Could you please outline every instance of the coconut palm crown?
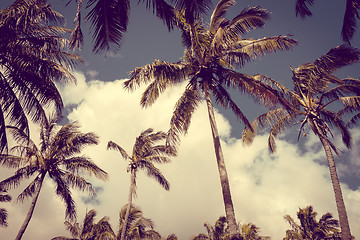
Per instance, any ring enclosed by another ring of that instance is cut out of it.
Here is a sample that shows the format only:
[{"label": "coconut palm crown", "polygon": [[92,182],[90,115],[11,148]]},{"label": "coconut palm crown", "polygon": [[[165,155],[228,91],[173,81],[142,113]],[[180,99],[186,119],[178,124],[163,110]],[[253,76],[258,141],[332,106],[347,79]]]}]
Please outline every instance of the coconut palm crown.
[{"label": "coconut palm crown", "polygon": [[6,190],[13,188],[18,187],[24,179],[32,179],[27,187],[17,196],[17,201],[21,202],[28,198],[32,198],[32,202],[24,222],[16,238],[21,239],[30,221],[43,184],[44,180],[51,179],[55,184],[55,193],[64,201],[66,208],[65,215],[68,219],[72,220],[76,218],[76,208],[74,200],[71,193],[71,188],[76,188],[83,191],[88,191],[93,197],[96,193],[91,183],[81,175],[86,174],[103,180],[107,180],[107,173],[100,168],[87,157],[79,155],[85,146],[98,144],[98,137],[93,133],[83,133],[79,131],[79,123],[75,122],[62,126],[59,130],[56,122],[56,117],[48,121],[43,121],[40,134],[40,144],[38,145],[26,134],[18,128],[10,127],[9,128],[18,144],[10,150],[12,154],[0,154],[0,164],[5,167],[9,168],[16,169],[14,175],[0,182],[0,186]]},{"label": "coconut palm crown", "polygon": [[308,240],[323,239],[340,240],[339,232],[339,225],[338,220],[334,219],[331,213],[327,213],[323,215],[319,220],[316,219],[317,213],[314,211],[312,206],[309,206],[305,208],[300,208],[297,213],[297,217],[300,221],[300,225],[289,215],[284,216],[284,219],[288,222],[291,227],[292,228],[286,231],[286,237],[283,238],[283,240]]},{"label": "coconut palm crown", "polygon": [[262,27],[269,18],[269,12],[259,7],[249,7],[243,10],[231,20],[225,18],[225,14],[229,8],[235,4],[235,0],[221,0],[214,9],[207,28],[205,22],[200,18],[189,13],[187,9],[177,12],[177,26],[181,30],[183,43],[186,48],[184,56],[179,62],[173,63],[157,60],[150,64],[137,68],[130,73],[130,79],[124,82],[124,88],[132,90],[143,84],[149,84],[141,99],[141,106],[147,107],[153,104],[159,96],[163,92],[169,87],[182,83],[187,82],[186,88],[176,105],[171,119],[168,133],[167,146],[173,146],[179,143],[180,134],[186,134],[189,128],[192,115],[200,103],[205,99],[208,107],[209,118],[213,136],[215,150],[219,171],[227,219],[230,223],[232,237],[237,231],[237,227],[231,197],[229,184],[214,115],[213,105],[211,95],[217,103],[232,110],[240,121],[249,126],[249,123],[243,112],[232,99],[228,89],[232,88],[251,95],[258,101],[268,105],[279,103],[281,96],[271,87],[271,83],[276,85],[275,81],[266,82],[267,78],[253,77],[236,71],[235,67],[242,67],[245,63],[265,54],[275,52],[279,50],[287,50],[297,44],[296,40],[285,36],[267,37],[260,39],[244,39],[243,35],[252,29]]},{"label": "coconut palm crown", "polygon": [[[360,51],[347,45],[342,45],[331,49],[328,53],[311,63],[306,63],[295,69],[292,69],[293,75],[294,90],[292,91],[282,86],[282,92],[288,99],[286,107],[282,107],[271,110],[261,115],[251,122],[251,128],[247,127],[243,133],[243,141],[250,144],[258,131],[270,128],[268,143],[270,151],[273,152],[276,150],[275,138],[287,128],[296,124],[300,124],[298,139],[303,135],[306,136],[308,130],[314,133],[319,139],[323,146],[328,162],[339,218],[342,235],[342,239],[351,239],[351,235],[345,206],[342,195],[339,179],[337,175],[333,152],[340,157],[340,152],[330,139],[333,135],[332,131],[334,127],[341,134],[342,140],[347,148],[351,148],[351,135],[348,126],[342,118],[345,113],[359,112],[360,108],[360,81],[356,79],[339,79],[332,73],[339,68],[359,61],[360,55]],[[337,108],[336,103],[344,105],[342,109]]]}]

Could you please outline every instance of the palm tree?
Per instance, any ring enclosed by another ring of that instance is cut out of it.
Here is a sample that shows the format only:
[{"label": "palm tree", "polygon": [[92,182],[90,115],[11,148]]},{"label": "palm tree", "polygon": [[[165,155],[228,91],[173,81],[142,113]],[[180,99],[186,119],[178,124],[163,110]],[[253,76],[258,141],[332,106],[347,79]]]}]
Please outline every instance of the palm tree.
[{"label": "palm tree", "polygon": [[103,180],[107,180],[107,173],[101,169],[86,156],[78,156],[86,145],[93,145],[98,143],[98,137],[93,133],[81,133],[79,129],[79,124],[75,122],[62,126],[57,132],[56,117],[48,121],[44,120],[41,126],[40,139],[40,144],[37,146],[26,133],[15,127],[9,127],[13,134],[15,139],[19,145],[12,148],[10,152],[16,152],[16,155],[4,154],[0,154],[0,164],[5,167],[17,169],[14,175],[0,182],[0,186],[6,190],[10,188],[14,188],[18,186],[24,178],[26,179],[33,178],[29,185],[23,190],[17,198],[20,202],[32,196],[32,201],[24,222],[19,231],[16,240],[21,239],[29,223],[31,218],[44,181],[47,176],[53,180],[56,186],[56,194],[64,201],[66,208],[65,216],[72,221],[76,216],[76,212],[75,203],[71,195],[70,187],[79,189],[83,191],[87,191],[93,195],[97,195],[91,183],[81,176],[83,174],[96,177]]},{"label": "palm tree", "polygon": [[[226,220],[226,217],[222,216],[216,221],[215,226],[211,226],[209,223],[205,223],[204,226],[207,230],[207,234],[200,234],[192,238],[192,240],[231,240],[230,236],[228,224]],[[259,235],[259,227],[251,223],[246,223],[248,224],[244,224],[240,225],[239,223],[240,233],[237,239],[246,240],[270,240],[270,237],[266,237],[262,236]]]},{"label": "palm tree", "polygon": [[0,152],[7,151],[7,143],[6,124],[14,125],[29,135],[29,128],[28,124],[30,120],[36,123],[40,123],[46,117],[45,108],[54,105],[58,115],[63,107],[63,103],[60,95],[53,81],[61,82],[76,81],[70,70],[83,60],[77,55],[67,52],[67,47],[68,41],[62,36],[71,30],[58,26],[64,22],[64,18],[58,13],[51,9],[45,0],[15,0],[14,3],[7,8],[0,11],[0,62]]},{"label": "palm tree", "polygon": [[256,226],[257,225],[250,223],[246,223],[248,224],[242,224],[241,227],[241,235],[243,239],[244,240],[270,240],[270,237],[268,236],[260,236],[259,233],[260,228]]},{"label": "palm tree", "polygon": [[[158,232],[154,230],[154,224],[152,220],[148,218],[143,217],[142,211],[137,207],[131,204],[126,204],[121,210],[119,216],[119,231],[117,236],[119,240],[121,235],[125,239],[132,239],[136,240],[145,239],[161,240],[161,236]],[[130,211],[128,209],[130,205]],[[124,231],[125,228],[125,233]]]},{"label": "palm tree", "polygon": [[332,126],[339,130],[342,136],[342,140],[346,147],[350,148],[351,144],[351,138],[349,130],[341,117],[344,111],[336,112],[330,108],[338,103],[343,103],[346,109],[359,110],[360,94],[359,80],[353,79],[339,79],[332,73],[339,68],[353,63],[359,61],[360,53],[357,49],[345,45],[341,45],[332,49],[325,55],[321,57],[312,63],[303,64],[298,68],[293,70],[293,76],[294,90],[291,91],[282,86],[281,92],[288,96],[289,101],[282,107],[270,111],[257,117],[251,124],[251,128],[244,129],[243,138],[244,142],[251,143],[257,130],[263,129],[270,126],[270,134],[268,139],[269,149],[273,152],[276,150],[275,139],[283,130],[295,123],[301,123],[298,138],[299,139],[302,132],[306,137],[305,125],[318,137],[324,149],[327,159],[337,207],[342,234],[342,239],[351,239],[351,235],[345,205],[343,199],[339,180],[332,151],[339,156],[339,151],[330,140],[331,131],[330,126]]},{"label": "palm tree", "polygon": [[[357,18],[359,18],[360,2],[359,0],[346,0],[346,5],[343,22],[341,33],[342,38],[344,42],[346,42],[350,45],[350,41],[354,35],[357,27]],[[296,8],[296,17],[298,14],[302,18],[309,17],[307,16],[312,16],[312,12],[309,8],[309,4],[311,6],[313,5],[315,0],[297,0],[295,10]]]},{"label": "palm tree", "polygon": [[300,225],[294,221],[294,219],[289,215],[284,216],[284,219],[291,225],[291,230],[286,230],[286,236],[283,240],[314,240],[327,239],[340,240],[339,233],[340,232],[338,227],[339,225],[338,221],[333,218],[331,213],[327,213],[323,215],[319,221],[316,220],[317,213],[314,211],[312,206],[308,206],[308,207],[301,209],[301,207],[297,213],[297,216],[300,221]]},{"label": "palm tree", "polygon": [[[7,210],[4,208],[0,208],[0,226],[5,227],[7,227],[8,226],[7,221]],[[10,195],[5,192],[8,192],[1,187],[0,188],[0,202],[7,202],[11,201],[11,197]]]},{"label": "palm tree", "polygon": [[296,41],[285,36],[268,37],[256,40],[252,39],[243,39],[242,35],[252,29],[263,26],[265,20],[269,18],[268,11],[259,7],[250,7],[245,9],[231,21],[223,17],[230,6],[235,4],[235,0],[220,0],[211,17],[208,30],[203,21],[195,16],[191,18],[186,15],[192,15],[185,11],[177,12],[177,25],[182,32],[183,42],[186,48],[184,57],[178,63],[172,63],[156,60],[152,63],[136,69],[130,73],[131,78],[124,83],[125,88],[133,90],[139,85],[150,83],[143,95],[141,101],[142,107],[147,107],[153,104],[160,94],[167,88],[185,81],[188,81],[185,91],[177,102],[171,120],[167,145],[177,144],[181,133],[187,134],[192,114],[205,97],[207,106],[220,178],[227,220],[229,221],[232,235],[237,232],[237,228],[227,173],[215,119],[211,96],[225,108],[230,108],[243,123],[248,124],[248,120],[229,94],[228,89],[233,88],[248,93],[265,104],[270,104],[279,100],[277,93],[264,83],[250,76],[235,71],[233,65],[239,67],[259,56],[279,50],[286,50],[295,45]]},{"label": "palm tree", "polygon": [[[93,33],[94,44],[93,45],[93,52],[97,53],[110,51],[117,52],[122,45],[123,35],[127,30],[130,12],[130,0],[78,0],[77,3],[77,11],[74,21],[76,25],[71,36],[71,46],[79,48],[83,45],[83,34],[81,28],[81,15],[83,3],[86,3],[86,8],[91,8],[87,15],[85,17],[86,21],[89,21],[91,26],[90,28]],[[145,3],[147,9],[152,9],[153,13],[163,21],[167,26],[169,31],[173,29],[175,22],[175,8],[168,4],[166,0],[138,0],[137,3]],[[188,9],[196,15],[203,13],[208,9],[211,3],[211,0],[171,0],[175,3],[175,7],[179,9]],[[68,4],[73,1],[74,0],[70,0]]]},{"label": "palm tree", "polygon": [[71,232],[72,238],[66,237],[61,236],[53,238],[52,240],[116,240],[116,236],[111,227],[108,217],[104,217],[95,224],[96,211],[93,209],[86,213],[82,226],[77,222],[72,223],[68,221],[64,222],[67,230]]},{"label": "palm tree", "polygon": [[168,148],[164,145],[155,145],[157,141],[163,140],[167,137],[166,133],[160,131],[153,133],[153,129],[150,128],[140,133],[141,134],[136,138],[131,157],[124,149],[114,142],[110,141],[108,143],[107,148],[119,151],[122,156],[125,160],[129,160],[129,165],[126,172],[130,172],[130,187],[129,191],[127,209],[126,214],[124,220],[124,224],[122,225],[121,240],[124,240],[125,238],[126,229],[128,225],[127,223],[131,208],[132,203],[132,199],[136,196],[136,181],[137,173],[139,169],[146,169],[149,177],[153,177],[165,190],[169,190],[170,186],[168,181],[166,179],[162,174],[159,169],[154,166],[154,163],[166,163],[170,162],[169,156],[176,156],[176,150],[173,148]]}]

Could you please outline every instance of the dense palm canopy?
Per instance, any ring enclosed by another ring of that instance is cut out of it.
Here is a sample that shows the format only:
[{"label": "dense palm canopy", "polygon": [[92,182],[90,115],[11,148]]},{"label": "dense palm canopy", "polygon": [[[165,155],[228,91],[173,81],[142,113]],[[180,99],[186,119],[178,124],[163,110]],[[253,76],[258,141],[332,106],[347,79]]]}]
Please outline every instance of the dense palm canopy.
[{"label": "dense palm canopy", "polygon": [[[330,141],[330,137],[333,136],[331,127],[337,129],[342,136],[342,140],[346,147],[350,148],[351,144],[351,136],[349,130],[342,117],[347,113],[358,112],[359,110],[360,81],[356,79],[339,79],[332,73],[339,68],[353,63],[359,61],[360,55],[360,51],[354,48],[345,45],[341,45],[332,49],[325,55],[319,58],[314,62],[301,65],[299,68],[293,69],[293,75],[294,91],[281,87],[284,96],[288,97],[288,102],[281,108],[274,109],[257,117],[251,124],[251,128],[244,129],[243,140],[247,143],[251,143],[257,131],[270,127],[270,134],[268,140],[269,148],[273,153],[276,149],[275,138],[288,127],[301,122],[298,138],[299,139],[302,133],[305,137],[307,133],[306,127],[318,137],[324,148],[328,162],[332,182],[343,236],[343,239],[351,239],[351,235],[344,203],[333,157],[332,151],[338,155],[340,155],[338,148]],[[337,103],[343,104],[344,108],[339,111]]]},{"label": "dense palm canopy", "polygon": [[[8,223],[7,222],[7,215],[8,217],[7,210],[4,208],[0,208],[0,226],[5,227],[7,227]],[[11,201],[11,197],[8,193],[7,195],[7,191],[0,187],[0,203],[3,202],[7,202]]]},{"label": "dense palm canopy", "polygon": [[232,110],[240,121],[248,125],[248,121],[243,112],[232,99],[229,92],[231,88],[250,94],[258,101],[267,104],[277,103],[281,97],[269,85],[257,78],[237,72],[234,67],[242,67],[245,63],[265,54],[275,52],[279,50],[287,50],[297,43],[294,39],[285,36],[267,37],[260,39],[244,39],[243,35],[252,29],[262,27],[269,16],[269,12],[259,7],[248,7],[241,12],[231,20],[226,19],[225,15],[228,9],[235,4],[235,0],[221,0],[213,10],[208,29],[201,18],[194,15],[190,19],[187,9],[177,12],[177,25],[182,33],[183,42],[186,48],[184,57],[178,63],[170,63],[158,60],[150,64],[137,68],[130,73],[131,78],[124,83],[125,88],[132,90],[143,84],[149,84],[142,96],[141,105],[147,107],[153,104],[162,92],[170,87],[186,81],[188,83],[184,92],[177,102],[171,119],[167,142],[169,146],[177,145],[181,133],[187,133],[193,113],[201,102],[205,99],[208,107],[209,118],[213,136],[223,195],[227,218],[230,223],[232,235],[236,232],[236,222],[231,197],[229,184],[215,120],[211,96],[224,107]]},{"label": "dense palm canopy", "polygon": [[[341,33],[342,38],[344,42],[350,43],[350,41],[353,37],[356,31],[357,25],[357,19],[359,18],[360,2],[359,0],[346,0],[346,6],[344,15],[342,28]],[[296,15],[300,15],[300,17],[305,18],[305,17],[312,16],[312,12],[308,7],[313,5],[315,0],[297,0],[295,10],[296,8]]]},{"label": "dense palm canopy", "polygon": [[60,26],[64,22],[64,18],[58,13],[52,10],[45,0],[17,0],[11,5],[5,9],[0,10],[0,90],[0,153],[7,149],[8,138],[5,127],[8,123],[29,134],[29,120],[39,123],[46,117],[45,109],[52,104],[59,114],[63,107],[63,103],[60,95],[53,81],[67,82],[65,81],[76,81],[70,70],[83,60],[80,57],[74,54],[67,52],[68,40],[64,38],[64,34],[68,34],[70,30]]},{"label": "dense palm canopy", "polygon": [[72,223],[68,221],[64,222],[67,230],[71,233],[72,237],[67,237],[61,236],[53,238],[52,240],[116,240],[116,236],[111,227],[108,217],[104,217],[100,219],[96,224],[95,222],[96,212],[93,208],[92,210],[88,211],[85,216],[82,225],[77,222]]},{"label": "dense palm canopy", "polygon": [[103,180],[107,180],[107,173],[100,168],[87,157],[79,155],[85,146],[98,144],[98,137],[93,133],[82,133],[79,129],[79,124],[75,122],[62,126],[59,130],[55,118],[49,121],[44,120],[41,126],[40,139],[40,144],[38,145],[24,132],[19,129],[14,127],[9,127],[18,145],[11,149],[11,154],[0,154],[0,164],[5,167],[9,168],[16,169],[14,175],[0,182],[0,186],[6,190],[17,187],[23,180],[32,178],[29,184],[20,194],[16,199],[21,202],[28,198],[33,198],[28,214],[16,238],[20,240],[31,218],[44,180],[48,178],[52,179],[55,184],[55,192],[64,202],[66,207],[65,216],[72,220],[76,218],[76,209],[74,200],[71,193],[71,188],[76,188],[83,191],[86,191],[93,195],[97,195],[91,183],[81,175],[94,176]]},{"label": "dense palm canopy", "polygon": [[136,138],[131,157],[121,146],[109,140],[107,148],[119,151],[123,158],[129,161],[129,165],[127,171],[130,172],[130,185],[126,215],[124,219],[125,223],[122,225],[123,227],[121,235],[121,240],[125,239],[126,228],[127,226],[127,222],[131,209],[132,204],[132,200],[136,195],[136,182],[137,174],[138,170],[146,170],[148,176],[154,178],[164,189],[169,190],[170,184],[161,172],[157,167],[155,167],[154,163],[166,163],[170,162],[170,156],[176,156],[176,149],[160,144],[156,144],[160,141],[165,140],[167,136],[166,133],[160,131],[158,132],[153,132],[153,129],[149,128],[141,132],[141,134]]},{"label": "dense palm canopy", "polygon": [[316,240],[325,239],[340,240],[340,231],[338,227],[339,225],[338,220],[334,219],[331,213],[327,213],[323,215],[319,220],[316,219],[317,213],[314,211],[312,206],[308,206],[308,207],[301,209],[301,207],[297,213],[297,217],[300,221],[300,225],[289,215],[284,216],[284,219],[288,222],[292,229],[286,231],[286,237],[284,237],[284,240]]}]

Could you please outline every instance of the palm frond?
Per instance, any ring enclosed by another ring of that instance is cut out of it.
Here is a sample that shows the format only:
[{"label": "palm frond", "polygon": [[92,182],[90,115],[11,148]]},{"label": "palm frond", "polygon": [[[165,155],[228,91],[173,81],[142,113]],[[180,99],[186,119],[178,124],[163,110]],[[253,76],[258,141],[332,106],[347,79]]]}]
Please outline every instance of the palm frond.
[{"label": "palm frond", "polygon": [[357,18],[359,18],[360,2],[357,0],[346,0],[346,5],[344,17],[342,29],[341,33],[343,41],[346,42],[350,43],[350,41],[352,38],[356,30],[357,24]]},{"label": "palm frond", "polygon": [[211,6],[211,0],[173,0],[175,7],[177,10],[185,12],[185,17],[187,21],[191,24],[200,16],[207,13]]},{"label": "palm frond", "polygon": [[64,173],[59,173],[61,174],[56,174],[52,175],[52,179],[55,181],[56,185],[56,190],[55,188],[56,193],[64,202],[66,207],[65,216],[71,220],[75,219],[76,217],[76,207],[74,199],[72,197],[71,192],[67,183],[70,180],[62,179],[64,178],[62,177],[67,175]]},{"label": "palm frond", "polygon": [[43,179],[39,174],[18,196],[16,200],[17,202],[21,202],[21,203],[26,199],[33,196],[33,195],[38,188],[41,188],[42,183]]},{"label": "palm frond", "polygon": [[123,34],[127,29],[128,20],[128,16],[130,8],[130,4],[128,0],[113,1],[105,0],[89,0],[87,6],[88,8],[94,5],[85,18],[91,22],[91,30],[93,33],[94,40],[94,44],[93,51],[96,53],[107,52],[113,49],[115,53],[122,43]]},{"label": "palm frond", "polygon": [[225,13],[227,12],[228,8],[234,5],[235,4],[235,0],[220,0],[216,6],[211,16],[210,21],[209,31],[214,34],[216,30],[219,26],[222,21],[223,23]]},{"label": "palm frond", "polygon": [[108,175],[105,171],[100,168],[87,157],[85,156],[75,156],[77,157],[67,158],[69,159],[64,159],[57,164],[65,165],[66,170],[67,170],[74,174],[82,173],[86,173],[87,175],[92,176],[93,175],[99,179],[103,180],[107,180],[108,179]]},{"label": "palm frond", "polygon": [[[279,50],[288,50],[297,44],[297,41],[289,37],[285,36],[277,36],[273,37],[267,37],[255,40],[251,39],[244,39],[237,42],[228,50],[224,53],[234,55],[239,54],[239,57],[243,57],[245,53],[252,60],[259,56],[262,56],[268,53],[273,53]],[[237,64],[241,63],[238,58],[234,58],[234,63]]]},{"label": "palm frond", "polygon": [[348,45],[344,44],[331,49],[328,53],[322,56],[316,60],[315,59],[314,64],[329,72],[332,72],[336,70],[341,67],[346,66],[359,61],[360,55],[360,51],[357,49]]},{"label": "palm frond", "polygon": [[[77,7],[76,16],[75,14],[74,22],[76,25],[70,36],[70,40],[69,45],[71,49],[79,48],[80,49],[82,47],[83,43],[83,34],[81,28],[81,13],[83,2],[83,0],[78,0]],[[67,3],[69,4],[71,0]]]},{"label": "palm frond", "polygon": [[23,178],[28,178],[38,171],[37,170],[35,167],[28,165],[19,169],[10,177],[0,182],[0,186],[5,190],[18,187],[20,184],[21,180],[25,179]]},{"label": "palm frond", "polygon": [[139,0],[140,3],[140,1],[144,2],[146,1],[146,8],[148,9],[152,7],[153,11],[156,15],[158,17],[167,25],[169,31],[172,30],[175,23],[175,9],[165,1],[164,0]]},{"label": "palm frond", "polygon": [[303,18],[310,16],[312,16],[312,13],[307,5],[308,3],[311,7],[313,5],[314,1],[315,0],[297,0],[296,3],[296,16],[299,15]]},{"label": "palm frond", "polygon": [[9,168],[13,168],[17,169],[21,166],[28,162],[28,159],[24,158],[24,157],[12,155],[4,154],[0,154],[0,164],[5,167]]},{"label": "palm frond", "polygon": [[129,159],[130,157],[124,149],[114,142],[113,141],[109,141],[107,147],[108,150],[111,149],[119,151],[122,156],[125,160]]},{"label": "palm frond", "polygon": [[269,19],[270,17],[269,11],[258,6],[256,7],[250,7],[246,8],[232,20],[226,29],[226,32],[232,36],[244,35],[246,33],[250,30],[253,29],[261,27],[265,24],[265,20]]},{"label": "palm frond", "polygon": [[159,169],[154,166],[151,162],[147,161],[140,161],[138,166],[140,167],[138,168],[146,169],[147,173],[148,176],[154,178],[165,190],[169,190],[170,189],[170,185],[166,178],[164,176],[160,171]]},{"label": "palm frond", "polygon": [[180,138],[179,134],[186,134],[190,125],[193,112],[195,111],[198,105],[202,100],[201,96],[199,92],[194,86],[190,88],[186,88],[184,92],[177,102],[172,116],[170,122],[170,128],[168,131],[168,138],[165,143],[169,146],[173,146],[178,144]]},{"label": "palm frond", "polygon": [[211,89],[212,93],[215,98],[216,102],[221,104],[223,107],[227,109],[230,108],[239,120],[243,123],[248,127],[251,128],[249,121],[242,111],[238,106],[232,99],[230,95],[227,90],[220,85],[219,85],[215,87],[211,87]]}]

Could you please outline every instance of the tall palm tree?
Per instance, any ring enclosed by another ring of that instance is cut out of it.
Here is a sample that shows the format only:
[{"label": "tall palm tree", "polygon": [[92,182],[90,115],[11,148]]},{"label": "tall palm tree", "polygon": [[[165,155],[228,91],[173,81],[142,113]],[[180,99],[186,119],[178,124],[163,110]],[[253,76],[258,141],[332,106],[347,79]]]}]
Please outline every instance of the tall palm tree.
[{"label": "tall palm tree", "polygon": [[128,225],[127,223],[131,208],[132,203],[132,199],[136,196],[136,179],[138,170],[143,169],[147,171],[147,175],[154,178],[165,190],[169,190],[170,186],[168,181],[162,174],[159,169],[155,167],[154,163],[166,163],[170,162],[170,156],[176,156],[176,150],[173,148],[168,148],[164,145],[154,145],[159,141],[163,140],[167,137],[166,133],[160,131],[154,133],[152,128],[150,128],[140,133],[141,134],[136,138],[131,157],[124,149],[114,142],[110,141],[108,143],[107,148],[119,151],[123,158],[129,161],[129,165],[126,172],[130,172],[130,187],[129,191],[127,209],[124,220],[124,224],[122,224],[121,240],[124,240]]},{"label": "tall palm tree", "polygon": [[[8,225],[7,220],[7,210],[4,208],[0,208],[0,226],[5,227],[9,226]],[[7,202],[11,201],[11,196],[8,194],[6,193],[8,192],[1,187],[0,188],[0,202]]]},{"label": "tall palm tree", "polygon": [[68,41],[63,36],[71,31],[61,26],[64,21],[63,16],[53,10],[44,0],[16,0],[8,8],[0,10],[0,90],[0,152],[6,151],[8,139],[5,128],[6,124],[11,124],[28,134],[29,130],[28,124],[30,120],[36,123],[40,123],[46,117],[45,108],[52,104],[55,106],[55,110],[59,113],[63,107],[63,103],[60,95],[53,81],[61,82],[76,81],[70,70],[83,61],[78,55],[72,54],[67,51]]},{"label": "tall palm tree", "polygon": [[[83,45],[83,34],[81,28],[81,14],[84,2],[86,3],[86,7],[91,9],[85,17],[86,21],[90,21],[91,28],[90,28],[93,33],[94,44],[93,45],[93,52],[97,53],[110,51],[117,52],[122,45],[123,35],[127,30],[130,12],[130,0],[77,0],[77,11],[74,21],[76,25],[71,35],[71,46],[79,48]],[[153,13],[163,21],[167,26],[169,31],[173,29],[175,17],[175,8],[169,4],[166,0],[138,0],[137,3],[145,3],[147,9],[152,9]],[[175,4],[176,8],[183,9],[188,9],[196,15],[203,13],[208,9],[212,0],[172,0]],[[70,0],[69,3],[73,1],[74,0]]]},{"label": "tall palm tree", "polygon": [[264,104],[271,104],[280,100],[276,92],[272,90],[270,86],[250,76],[237,72],[232,65],[239,67],[259,56],[279,50],[286,50],[298,43],[294,39],[284,36],[268,37],[260,39],[243,39],[242,35],[252,29],[261,27],[269,17],[269,12],[259,7],[250,7],[245,9],[230,21],[224,17],[229,7],[235,4],[235,0],[221,0],[213,10],[208,30],[203,20],[193,15],[193,19],[187,16],[192,14],[180,10],[177,14],[177,25],[182,33],[183,42],[186,48],[184,57],[178,63],[172,63],[156,60],[152,63],[136,69],[130,73],[131,78],[123,84],[126,89],[134,90],[138,85],[150,83],[143,95],[140,103],[144,108],[152,105],[161,93],[171,86],[187,81],[188,83],[184,92],[176,104],[170,124],[169,136],[167,140],[167,145],[173,145],[179,142],[179,135],[188,131],[192,115],[199,104],[205,99],[207,105],[220,179],[227,220],[229,221],[232,235],[236,234],[237,228],[227,173],[215,119],[211,96],[224,107],[232,110],[241,122],[249,123],[242,111],[232,99],[227,89],[233,88],[248,93]]},{"label": "tall palm tree", "polygon": [[300,225],[294,221],[294,219],[289,215],[284,216],[284,219],[291,225],[291,229],[286,231],[286,237],[284,237],[284,240],[304,240],[327,239],[340,240],[339,233],[339,224],[337,220],[333,218],[331,213],[327,213],[322,216],[318,222],[316,219],[317,213],[314,211],[312,206],[308,206],[308,207],[301,209],[301,207],[297,213],[297,216],[300,221]]},{"label": "tall palm tree", "polygon": [[[342,38],[344,42],[346,42],[350,44],[350,41],[354,35],[356,31],[357,25],[357,18],[359,18],[360,2],[360,0],[346,0],[346,6],[344,15],[342,28],[341,33]],[[295,10],[296,8],[296,15],[300,15],[301,18],[306,18],[304,17],[312,16],[312,12],[308,7],[313,5],[315,0],[297,0]]]},{"label": "tall palm tree", "polygon": [[[132,239],[136,240],[145,239],[161,240],[161,236],[158,232],[154,230],[154,224],[152,220],[148,218],[143,217],[142,211],[137,207],[131,204],[126,204],[121,210],[119,216],[119,226],[118,239],[123,236],[123,231],[124,233],[124,239],[132,240]],[[130,205],[130,211],[128,210]],[[125,228],[125,233],[123,230]]]},{"label": "tall palm tree", "polygon": [[79,155],[85,146],[98,144],[98,137],[93,133],[82,133],[79,129],[79,124],[75,122],[65,125],[58,129],[56,123],[56,117],[48,121],[44,120],[41,126],[40,139],[40,144],[36,145],[26,133],[15,127],[9,127],[13,134],[15,139],[19,145],[16,146],[11,149],[14,154],[0,154],[0,164],[5,167],[17,169],[14,175],[0,182],[0,186],[6,190],[10,188],[14,188],[18,186],[24,178],[28,179],[32,177],[32,181],[20,194],[16,199],[21,202],[27,198],[32,197],[30,208],[16,238],[21,239],[32,217],[44,180],[48,177],[54,181],[56,188],[56,194],[64,201],[66,208],[65,216],[71,220],[76,217],[76,212],[75,203],[72,197],[70,188],[78,188],[79,190],[86,191],[93,195],[97,195],[90,182],[80,175],[84,174],[96,177],[103,180],[107,180],[107,173],[100,168],[87,157]]},{"label": "tall palm tree", "polygon": [[343,120],[341,115],[342,111],[338,112],[331,107],[339,103],[343,103],[344,107],[359,110],[360,96],[359,98],[360,88],[359,80],[353,79],[339,79],[332,73],[339,68],[359,61],[360,53],[357,49],[345,45],[341,45],[332,49],[325,55],[321,57],[312,63],[303,64],[298,68],[293,70],[293,76],[294,90],[290,91],[283,86],[281,90],[289,99],[285,107],[274,109],[257,117],[251,124],[251,128],[244,129],[243,140],[247,143],[251,143],[257,131],[265,128],[270,127],[270,134],[268,140],[269,149],[273,152],[276,150],[275,138],[288,127],[296,123],[301,123],[298,138],[299,139],[302,134],[306,136],[305,126],[308,126],[311,131],[318,137],[324,149],[327,159],[339,217],[340,225],[342,233],[342,239],[351,240],[351,235],[345,205],[343,199],[339,180],[336,169],[333,152],[339,156],[339,151],[330,140],[331,132],[330,126],[334,127],[339,130],[342,136],[342,140],[346,147],[350,148],[351,144],[351,138],[349,130]]},{"label": "tall palm tree", "polygon": [[64,222],[67,230],[71,232],[72,238],[61,236],[53,238],[52,240],[116,240],[116,236],[111,227],[108,217],[104,217],[95,224],[96,211],[93,209],[89,211],[85,215],[82,226],[77,222],[72,223],[68,221]]}]

